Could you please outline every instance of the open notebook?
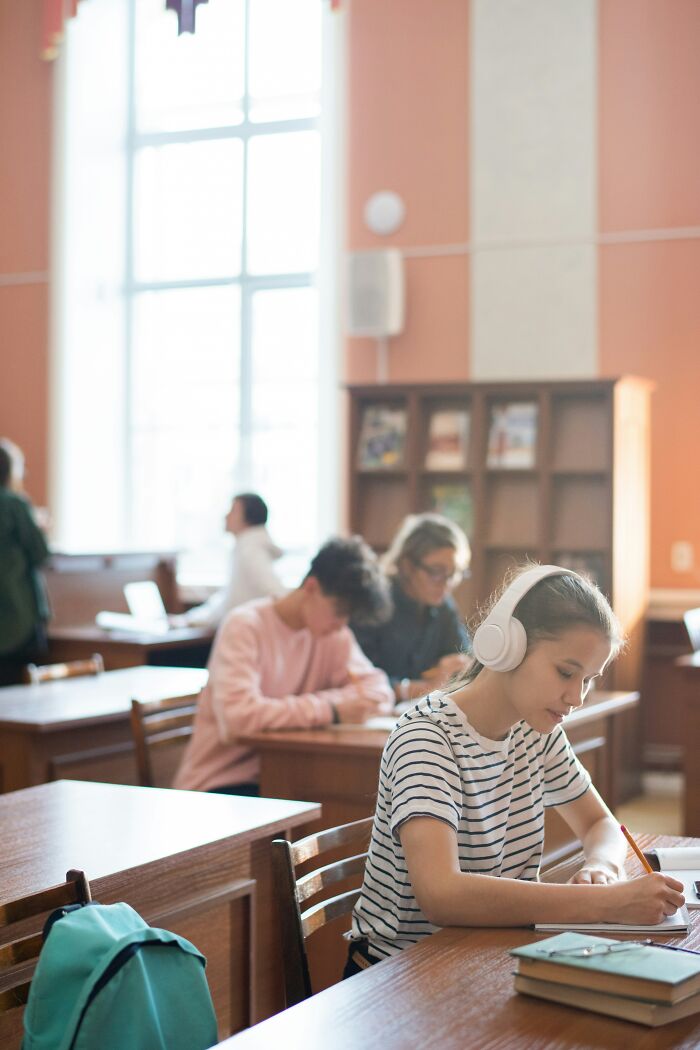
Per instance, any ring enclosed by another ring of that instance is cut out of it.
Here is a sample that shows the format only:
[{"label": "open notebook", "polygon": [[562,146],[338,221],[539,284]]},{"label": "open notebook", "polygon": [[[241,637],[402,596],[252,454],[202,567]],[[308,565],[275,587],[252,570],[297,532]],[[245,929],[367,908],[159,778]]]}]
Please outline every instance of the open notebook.
[{"label": "open notebook", "polygon": [[695,888],[695,883],[700,880],[700,847],[684,847],[658,847],[644,852],[647,859],[654,870],[659,870],[683,883],[686,906],[689,910],[700,909],[700,897]]},{"label": "open notebook", "polygon": [[591,931],[604,933],[619,932],[644,932],[666,934],[685,932],[689,930],[691,920],[686,907],[682,907],[672,915],[666,916],[661,923],[653,925],[636,925],[609,923],[575,923],[571,924],[559,923],[539,923],[535,925],[535,930],[548,931],[562,931],[571,930],[585,932]]}]

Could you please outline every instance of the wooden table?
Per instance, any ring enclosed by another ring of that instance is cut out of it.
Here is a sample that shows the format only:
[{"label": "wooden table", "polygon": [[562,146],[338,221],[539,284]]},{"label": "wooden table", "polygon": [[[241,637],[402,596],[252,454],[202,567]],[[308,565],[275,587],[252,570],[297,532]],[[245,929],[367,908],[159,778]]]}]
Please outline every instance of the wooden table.
[{"label": "wooden table", "polygon": [[683,829],[685,834],[700,836],[700,763],[699,759],[700,745],[700,651],[677,659],[676,664],[682,672],[688,687],[684,690],[683,721],[683,735],[684,739],[683,756],[684,784],[683,815]]},{"label": "wooden table", "polygon": [[[270,874],[269,841],[318,817],[319,807],[303,803],[104,784],[60,781],[0,796],[0,904],[63,881],[69,868],[82,868],[90,879],[94,898],[102,903],[127,901],[150,923],[171,929],[193,941],[208,958],[207,973],[218,1017],[221,1038],[244,1023],[247,1014],[245,900],[231,900],[237,880],[255,879],[257,954],[253,968],[252,995],[256,1018],[265,1018],[283,1006],[282,976]],[[0,1045],[6,1050],[19,1046],[15,1016],[0,1015]]]},{"label": "wooden table", "polygon": [[34,685],[0,687],[0,791],[16,790],[62,777],[123,783],[137,783],[130,724],[131,697],[147,699],[198,692],[207,680],[206,670],[144,666],[105,672],[96,676],[85,676]]},{"label": "wooden table", "polygon": [[[374,814],[380,762],[388,731],[340,727],[329,729],[255,733],[241,739],[258,750],[261,759],[260,792],[266,797],[304,799],[323,803],[322,827],[328,827]],[[621,718],[638,704],[639,694],[635,692],[610,692],[598,691],[567,718],[566,729],[574,749],[591,773],[594,782],[608,803],[615,806],[619,800],[617,769],[621,743],[618,725]],[[545,863],[552,863],[571,850],[576,842],[571,832],[556,812],[547,810]]]},{"label": "wooden table", "polygon": [[[417,1047],[438,1050],[569,1050],[661,1050],[672,1047],[697,1050],[700,1040],[700,1015],[655,1029],[515,994],[509,949],[542,937],[530,929],[444,929],[407,950],[220,1044],[225,1050],[268,1050],[271,1046],[294,1050],[333,1046],[333,1050],[412,1050]],[[639,835],[642,846],[680,844],[690,841],[661,836]],[[692,931],[682,943],[700,949],[700,912],[695,911]],[[669,938],[668,943],[680,943],[681,937]]]},{"label": "wooden table", "polygon": [[49,643],[49,653],[48,662],[61,662],[86,658],[98,651],[103,657],[105,668],[109,670],[146,664],[194,667],[205,667],[215,632],[210,628],[172,628],[166,634],[151,632],[130,632],[102,629],[93,625],[77,625],[73,626],[50,626],[48,631]]}]

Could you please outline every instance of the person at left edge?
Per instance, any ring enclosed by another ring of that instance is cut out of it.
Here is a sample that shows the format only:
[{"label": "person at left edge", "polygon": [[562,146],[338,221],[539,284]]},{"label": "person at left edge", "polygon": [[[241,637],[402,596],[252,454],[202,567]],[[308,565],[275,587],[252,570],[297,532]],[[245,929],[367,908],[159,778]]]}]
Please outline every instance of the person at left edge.
[{"label": "person at left edge", "polygon": [[3,438],[0,442],[0,685],[21,683],[23,666],[44,657],[46,649],[45,624],[49,615],[48,604],[39,570],[49,554],[46,538],[36,522],[32,507],[23,491],[24,459],[18,446]]},{"label": "person at left edge", "polygon": [[173,787],[251,795],[258,794],[259,761],[255,750],[238,742],[241,736],[265,730],[323,726],[335,722],[362,722],[374,715],[388,713],[393,708],[393,694],[385,675],[364,656],[347,625],[350,617],[372,622],[390,614],[387,584],[369,547],[358,537],[329,540],[313,558],[308,573],[297,588],[281,598],[256,600],[231,611],[219,629],[209,663],[209,679],[199,698],[193,736],[185,752]]}]

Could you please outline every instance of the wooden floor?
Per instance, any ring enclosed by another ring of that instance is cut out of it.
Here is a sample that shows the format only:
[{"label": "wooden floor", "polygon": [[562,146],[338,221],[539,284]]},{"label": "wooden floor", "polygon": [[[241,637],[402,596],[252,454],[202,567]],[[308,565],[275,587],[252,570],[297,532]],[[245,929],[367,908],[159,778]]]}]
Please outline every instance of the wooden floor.
[{"label": "wooden floor", "polygon": [[682,834],[682,798],[683,788],[682,773],[648,773],[643,776],[644,793],[617,807],[615,813],[619,820],[634,831],[678,835]]}]

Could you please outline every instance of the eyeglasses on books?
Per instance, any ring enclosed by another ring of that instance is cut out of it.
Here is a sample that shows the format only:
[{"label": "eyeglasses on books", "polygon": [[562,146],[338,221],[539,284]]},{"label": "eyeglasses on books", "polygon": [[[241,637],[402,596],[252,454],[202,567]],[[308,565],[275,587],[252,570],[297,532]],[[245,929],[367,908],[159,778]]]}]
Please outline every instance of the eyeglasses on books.
[{"label": "eyeglasses on books", "polygon": [[595,957],[632,950],[652,944],[648,939],[643,941],[636,941],[616,942],[612,944],[590,945],[577,947],[554,949],[537,949],[538,953],[550,959],[558,957],[569,957],[584,958]]}]

